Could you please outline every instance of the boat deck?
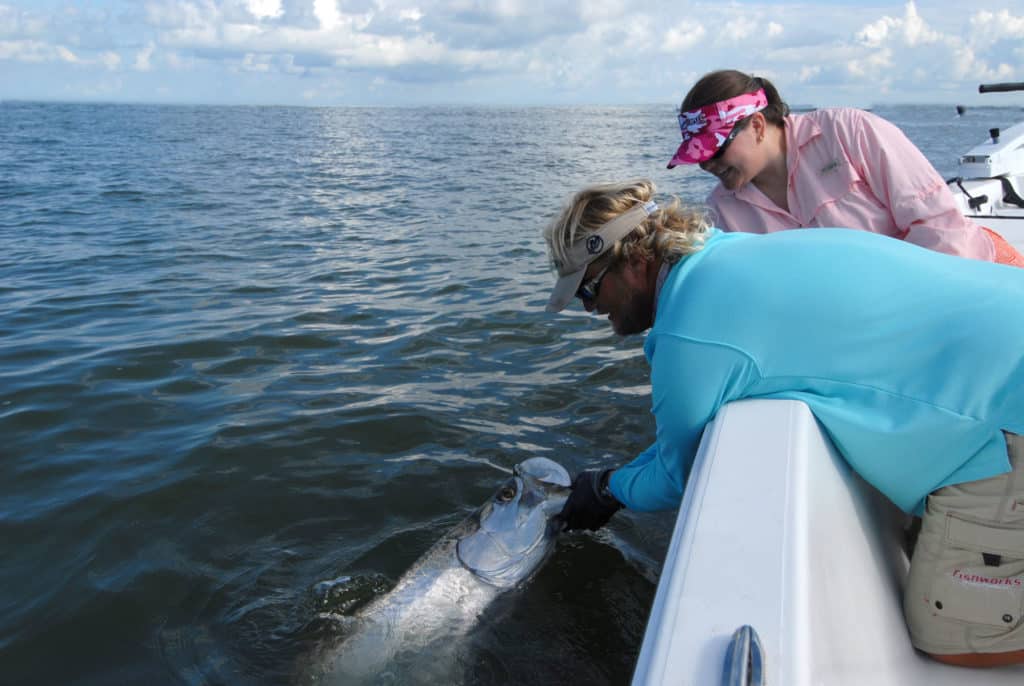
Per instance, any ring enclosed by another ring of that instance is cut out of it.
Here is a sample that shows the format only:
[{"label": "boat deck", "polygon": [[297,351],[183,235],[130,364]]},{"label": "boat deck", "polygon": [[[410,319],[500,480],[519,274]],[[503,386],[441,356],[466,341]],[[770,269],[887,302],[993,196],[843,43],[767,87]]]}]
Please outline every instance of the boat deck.
[{"label": "boat deck", "polygon": [[972,220],[979,224],[999,233],[1019,251],[1024,252],[1024,209],[1014,209],[1010,210],[1004,210],[1001,217],[971,217]]}]

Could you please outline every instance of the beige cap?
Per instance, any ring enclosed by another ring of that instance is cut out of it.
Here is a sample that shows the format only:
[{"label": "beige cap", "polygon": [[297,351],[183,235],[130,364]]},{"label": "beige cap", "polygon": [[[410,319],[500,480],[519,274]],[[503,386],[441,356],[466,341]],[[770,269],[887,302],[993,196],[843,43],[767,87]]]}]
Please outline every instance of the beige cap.
[{"label": "beige cap", "polygon": [[659,208],[654,201],[647,201],[632,208],[588,234],[569,248],[567,261],[555,265],[559,275],[546,308],[547,312],[559,312],[571,302],[580,286],[587,268],[590,264],[614,246],[616,242],[637,228],[647,217]]}]

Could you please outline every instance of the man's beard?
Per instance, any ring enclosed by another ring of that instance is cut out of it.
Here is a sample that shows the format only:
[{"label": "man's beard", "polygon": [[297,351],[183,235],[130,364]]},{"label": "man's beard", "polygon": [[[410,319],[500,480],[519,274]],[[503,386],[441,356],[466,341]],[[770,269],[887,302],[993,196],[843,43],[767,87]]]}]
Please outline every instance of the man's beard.
[{"label": "man's beard", "polygon": [[623,318],[612,321],[614,332],[621,336],[625,336],[644,332],[653,325],[653,295],[641,292],[637,292],[632,295],[629,302],[629,306],[623,314]]}]

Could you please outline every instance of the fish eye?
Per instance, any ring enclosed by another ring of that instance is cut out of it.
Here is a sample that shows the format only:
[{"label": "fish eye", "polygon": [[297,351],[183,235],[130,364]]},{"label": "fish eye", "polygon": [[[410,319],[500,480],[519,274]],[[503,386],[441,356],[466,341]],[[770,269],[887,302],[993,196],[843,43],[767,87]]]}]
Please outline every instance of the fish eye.
[{"label": "fish eye", "polygon": [[516,488],[510,484],[501,488],[497,495],[497,499],[501,502],[509,502],[516,496]]}]

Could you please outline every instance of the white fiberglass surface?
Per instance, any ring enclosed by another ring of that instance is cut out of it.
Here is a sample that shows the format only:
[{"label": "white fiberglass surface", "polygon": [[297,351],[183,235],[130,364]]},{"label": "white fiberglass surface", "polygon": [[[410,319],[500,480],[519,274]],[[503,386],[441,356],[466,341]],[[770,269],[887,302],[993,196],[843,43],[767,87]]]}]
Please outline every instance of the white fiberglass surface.
[{"label": "white fiberglass surface", "polygon": [[1024,251],[1024,208],[1019,209],[1004,210],[1001,217],[972,217],[973,220],[997,232],[1020,251]]},{"label": "white fiberglass surface", "polygon": [[734,630],[747,623],[755,628],[763,644],[767,684],[891,685],[988,686],[1024,683],[1024,667],[972,671],[933,663],[911,647],[902,617],[901,595],[908,562],[902,546],[904,515],[849,470],[806,407],[800,402],[753,400],[726,405],[706,431],[679,514],[634,677],[634,684],[720,684],[726,647]]}]

